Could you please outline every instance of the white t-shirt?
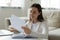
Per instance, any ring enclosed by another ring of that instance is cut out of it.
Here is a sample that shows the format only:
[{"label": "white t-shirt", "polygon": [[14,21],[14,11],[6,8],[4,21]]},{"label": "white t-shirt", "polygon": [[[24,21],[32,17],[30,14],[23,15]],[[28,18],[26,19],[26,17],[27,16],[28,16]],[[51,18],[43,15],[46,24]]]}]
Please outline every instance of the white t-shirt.
[{"label": "white t-shirt", "polygon": [[31,30],[35,32],[36,32],[39,26],[38,23],[32,23],[32,25]]}]

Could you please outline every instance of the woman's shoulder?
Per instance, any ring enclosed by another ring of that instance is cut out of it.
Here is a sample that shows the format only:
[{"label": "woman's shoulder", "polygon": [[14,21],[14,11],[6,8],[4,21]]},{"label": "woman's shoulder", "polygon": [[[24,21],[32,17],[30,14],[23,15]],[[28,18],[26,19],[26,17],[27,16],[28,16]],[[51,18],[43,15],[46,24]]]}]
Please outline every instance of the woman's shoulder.
[{"label": "woman's shoulder", "polygon": [[48,21],[43,21],[42,24],[42,26],[48,27],[47,22]]},{"label": "woman's shoulder", "polygon": [[44,21],[41,23],[46,24],[47,24],[47,21]]},{"label": "woman's shoulder", "polygon": [[44,22],[40,22],[38,23],[42,25],[45,26],[43,25],[47,26],[47,21],[42,21]]}]

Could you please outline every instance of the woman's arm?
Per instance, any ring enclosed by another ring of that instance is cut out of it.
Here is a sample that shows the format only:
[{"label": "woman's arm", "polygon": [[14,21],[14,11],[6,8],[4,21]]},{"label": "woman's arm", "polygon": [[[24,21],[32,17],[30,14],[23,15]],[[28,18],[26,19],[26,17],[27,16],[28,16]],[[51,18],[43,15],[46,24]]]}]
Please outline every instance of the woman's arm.
[{"label": "woman's arm", "polygon": [[[42,24],[41,28],[40,27],[37,31],[39,32],[36,32],[32,31],[30,35],[35,37],[39,37],[48,38],[48,28],[46,24]],[[43,30],[38,30],[41,29],[42,29]]]}]

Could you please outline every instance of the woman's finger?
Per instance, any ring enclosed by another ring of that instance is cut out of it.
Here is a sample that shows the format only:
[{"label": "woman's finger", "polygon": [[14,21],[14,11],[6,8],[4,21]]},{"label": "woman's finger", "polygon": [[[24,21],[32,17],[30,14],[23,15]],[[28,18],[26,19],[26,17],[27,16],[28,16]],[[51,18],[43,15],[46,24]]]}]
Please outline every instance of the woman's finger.
[{"label": "woman's finger", "polygon": [[25,27],[22,27],[22,29],[27,30],[29,28]]}]

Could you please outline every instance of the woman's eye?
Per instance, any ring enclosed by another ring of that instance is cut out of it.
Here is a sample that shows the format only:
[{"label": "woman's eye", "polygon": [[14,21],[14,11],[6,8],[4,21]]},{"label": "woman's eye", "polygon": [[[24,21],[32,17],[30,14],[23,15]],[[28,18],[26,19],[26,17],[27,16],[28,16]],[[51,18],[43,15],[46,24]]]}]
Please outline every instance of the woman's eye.
[{"label": "woman's eye", "polygon": [[30,13],[35,14],[38,12],[31,10],[30,9]]},{"label": "woman's eye", "polygon": [[32,13],[37,13],[35,11]]}]

